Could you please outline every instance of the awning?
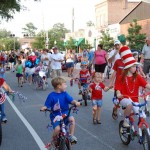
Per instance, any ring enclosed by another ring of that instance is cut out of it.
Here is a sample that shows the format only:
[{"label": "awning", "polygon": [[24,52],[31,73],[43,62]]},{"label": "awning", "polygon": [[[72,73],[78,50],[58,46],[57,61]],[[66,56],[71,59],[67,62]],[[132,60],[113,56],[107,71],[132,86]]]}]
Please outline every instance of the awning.
[{"label": "awning", "polygon": [[80,38],[77,43],[77,47],[78,46],[83,43],[85,43],[85,38]]}]

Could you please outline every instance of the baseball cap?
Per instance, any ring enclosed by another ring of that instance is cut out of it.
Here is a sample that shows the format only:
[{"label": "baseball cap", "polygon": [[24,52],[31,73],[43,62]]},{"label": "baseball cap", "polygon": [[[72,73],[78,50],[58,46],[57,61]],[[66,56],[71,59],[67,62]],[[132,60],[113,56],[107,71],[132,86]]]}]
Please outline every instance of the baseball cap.
[{"label": "baseball cap", "polygon": [[52,50],[57,50],[58,48],[57,47],[53,47]]},{"label": "baseball cap", "polygon": [[114,43],[114,45],[118,45],[116,44],[120,45],[120,41],[119,40],[115,40]]}]

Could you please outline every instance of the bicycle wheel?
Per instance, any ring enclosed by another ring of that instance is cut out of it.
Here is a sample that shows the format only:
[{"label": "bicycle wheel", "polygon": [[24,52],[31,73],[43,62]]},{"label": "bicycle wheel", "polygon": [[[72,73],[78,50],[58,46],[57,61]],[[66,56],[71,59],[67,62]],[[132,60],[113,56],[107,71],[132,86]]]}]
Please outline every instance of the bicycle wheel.
[{"label": "bicycle wheel", "polygon": [[70,148],[70,144],[69,140],[64,137],[60,139],[59,144],[59,150],[72,150]]},{"label": "bicycle wheel", "polygon": [[86,107],[87,105],[88,95],[85,91],[82,96],[82,97],[84,101]]},{"label": "bicycle wheel", "polygon": [[0,121],[0,146],[2,142],[2,130],[1,119]]},{"label": "bicycle wheel", "polygon": [[148,133],[146,128],[145,127],[142,131],[142,135],[143,143],[142,142],[144,149],[145,150],[150,150],[150,137]]},{"label": "bicycle wheel", "polygon": [[128,145],[130,142],[131,141],[130,128],[123,127],[123,121],[124,123],[123,119],[121,122],[120,120],[119,127],[119,134],[120,138],[124,145]]}]

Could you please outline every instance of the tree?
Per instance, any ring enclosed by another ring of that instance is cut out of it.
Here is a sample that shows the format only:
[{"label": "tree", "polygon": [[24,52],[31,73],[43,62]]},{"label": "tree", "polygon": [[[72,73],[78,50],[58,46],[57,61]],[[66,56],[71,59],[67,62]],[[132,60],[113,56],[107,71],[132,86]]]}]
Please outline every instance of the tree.
[{"label": "tree", "polygon": [[36,35],[35,40],[32,44],[32,48],[43,49],[45,48],[45,32],[43,31],[41,31]]},{"label": "tree", "polygon": [[141,50],[145,42],[146,34],[141,34],[140,32],[142,28],[139,24],[138,26],[137,20],[135,18],[132,23],[131,23],[129,28],[128,29],[128,36],[126,38],[129,43],[128,46],[129,44],[130,49]]},{"label": "tree", "polygon": [[10,36],[11,32],[6,30],[7,29],[0,29],[0,39],[3,38],[11,37]]},{"label": "tree", "polygon": [[87,27],[91,27],[95,25],[94,24],[92,21],[89,21],[85,24],[87,24]]},{"label": "tree", "polygon": [[106,33],[105,31],[101,31],[102,37],[101,35],[101,39],[99,43],[102,44],[104,49],[108,51],[109,49],[113,47],[114,43],[114,41],[112,37],[110,37],[109,30],[106,30]]},{"label": "tree", "polygon": [[86,41],[86,42],[81,44],[80,47],[82,50],[87,49],[91,49],[92,48],[91,43],[90,45],[88,41]]},{"label": "tree", "polygon": [[34,23],[29,22],[31,23],[26,24],[26,27],[25,28],[21,28],[25,31],[21,33],[23,33],[29,36],[30,37],[34,37],[35,35],[35,31],[38,29],[32,24]]},{"label": "tree", "polygon": [[65,45],[66,49],[73,49],[71,50],[76,49],[77,49],[77,41],[75,40],[71,37],[70,38],[66,43]]},{"label": "tree", "polygon": [[[57,46],[60,51],[61,49],[61,51],[65,49],[64,42],[65,34],[70,31],[64,27],[64,24],[58,23],[56,24],[54,24],[52,30],[51,28],[48,32],[48,48],[53,48],[51,47],[55,46],[55,42],[56,42],[56,46]],[[40,31],[42,32],[39,32],[35,38],[35,42],[33,42],[32,46],[35,48],[45,48],[46,44],[46,35],[45,31]]]},{"label": "tree", "polygon": [[[0,39],[0,50],[7,50],[14,49],[14,39],[10,38],[2,38],[4,39]],[[16,39],[15,41],[15,49],[19,49],[20,48],[20,44]]]},{"label": "tree", "polygon": [[[15,13],[16,12],[21,12],[19,11],[23,9],[24,11],[26,8],[26,7],[20,4],[21,0],[0,0],[0,16],[2,19],[6,19],[7,21],[13,18],[13,16]],[[39,0],[33,0],[36,1],[41,1]]]}]

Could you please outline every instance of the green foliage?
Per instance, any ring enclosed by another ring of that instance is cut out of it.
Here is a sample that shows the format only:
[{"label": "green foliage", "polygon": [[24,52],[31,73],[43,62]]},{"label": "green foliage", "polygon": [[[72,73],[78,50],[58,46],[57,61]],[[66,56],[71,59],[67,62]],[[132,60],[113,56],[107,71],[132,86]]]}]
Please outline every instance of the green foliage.
[{"label": "green foliage", "polygon": [[77,41],[75,40],[71,37],[70,38],[66,43],[65,45],[66,49],[76,49],[77,47]]},{"label": "green foliage", "polygon": [[0,29],[0,39],[3,38],[11,37],[10,36],[11,32],[6,30],[7,29]]},{"label": "green foliage", "polygon": [[[13,16],[15,13],[16,12],[20,12],[21,9],[25,9],[25,7],[20,4],[21,0],[0,0],[0,16],[2,19],[6,19],[7,21],[13,18]],[[37,1],[39,0],[35,0],[33,1]]]},{"label": "green foliage", "polygon": [[[0,39],[0,50],[9,50],[14,49],[14,39],[10,38],[2,38],[4,39]],[[15,41],[15,49],[19,49],[20,48],[20,44],[17,40],[16,38]]]},{"label": "green foliage", "polygon": [[87,49],[91,49],[92,48],[91,43],[90,45],[88,41],[84,42],[86,43],[81,43],[80,47],[82,50]]},{"label": "green foliage", "polygon": [[132,49],[141,50],[145,42],[146,34],[141,34],[140,32],[142,28],[139,24],[138,26],[137,20],[135,18],[132,23],[131,23],[129,28],[128,29],[128,36],[126,38],[129,43],[128,46],[129,44],[130,49]]},{"label": "green foliage", "polygon": [[102,37],[101,35],[101,39],[99,43],[103,45],[103,48],[107,51],[111,48],[113,47],[114,43],[114,41],[112,37],[110,37],[110,35],[108,31],[109,31],[108,29],[105,33],[105,31],[101,31]]},{"label": "green foliage", "polygon": [[[55,40],[56,42],[56,46],[57,46],[59,50],[63,50],[65,49],[64,42],[65,33],[69,32],[69,30],[67,30],[64,26],[64,24],[58,23],[56,24],[54,24],[53,28],[48,31],[48,37],[49,39],[48,44],[48,48],[50,48],[51,49],[54,45],[55,47]],[[45,48],[46,44],[46,33],[43,31],[42,31],[39,33],[38,34],[35,39],[35,43],[34,41],[32,45],[34,48],[38,48],[42,49]]]},{"label": "green foliage", "polygon": [[29,38],[30,37],[34,37],[35,35],[35,31],[38,29],[32,24],[34,23],[29,22],[31,23],[26,24],[26,27],[21,29],[23,29],[23,32],[21,33],[27,34]]},{"label": "green foliage", "polygon": [[40,31],[42,32],[39,32],[35,38],[35,40],[32,44],[32,48],[43,49],[45,48],[45,36],[44,38],[45,34],[44,31]]},{"label": "green foliage", "polygon": [[86,23],[87,27],[91,27],[95,25],[94,24],[91,20]]}]

